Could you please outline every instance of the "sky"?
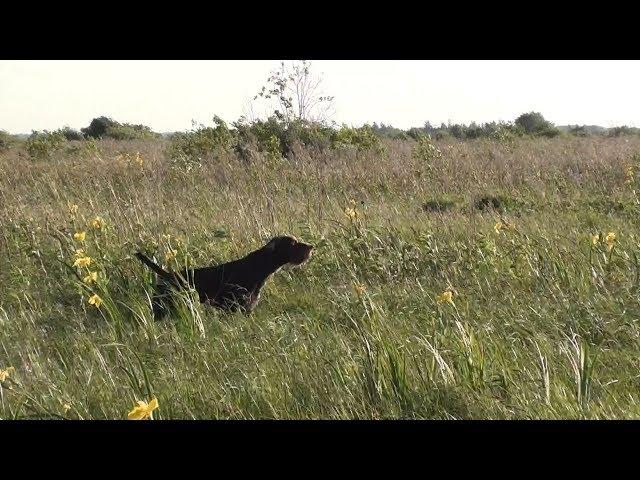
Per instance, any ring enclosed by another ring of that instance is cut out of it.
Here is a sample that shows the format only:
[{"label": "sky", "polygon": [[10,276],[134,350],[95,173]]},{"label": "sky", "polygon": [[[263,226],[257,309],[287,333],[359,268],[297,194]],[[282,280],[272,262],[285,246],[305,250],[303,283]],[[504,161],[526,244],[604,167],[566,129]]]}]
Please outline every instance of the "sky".
[{"label": "sky", "polygon": [[[323,93],[334,96],[334,111],[332,120],[354,126],[375,122],[388,124],[404,129],[425,124],[485,122],[490,121],[512,121],[521,113],[537,111],[557,125],[576,124],[599,125],[606,127],[619,125],[640,126],[640,61],[324,61],[311,61],[311,71],[321,76]],[[0,61],[0,129],[13,133],[29,133],[33,130],[53,130],[66,126],[78,129],[87,126],[93,118],[103,115],[122,122],[146,125],[159,132],[187,130],[196,122],[210,125],[214,114],[231,123],[246,113],[251,100],[264,84],[270,72],[278,68],[280,61],[217,61],[213,60],[191,61]]]}]

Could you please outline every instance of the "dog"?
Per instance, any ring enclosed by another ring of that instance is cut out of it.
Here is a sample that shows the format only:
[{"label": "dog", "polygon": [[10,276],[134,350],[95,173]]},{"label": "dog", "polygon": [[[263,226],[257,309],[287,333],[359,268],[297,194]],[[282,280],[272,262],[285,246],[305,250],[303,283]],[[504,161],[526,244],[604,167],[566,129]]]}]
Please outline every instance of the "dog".
[{"label": "dog", "polygon": [[165,271],[141,252],[136,252],[136,257],[158,275],[159,280],[155,287],[155,294],[152,301],[154,318],[159,319],[169,313],[166,303],[171,304],[171,291],[192,288],[197,292],[200,302],[227,311],[243,311],[250,314],[256,306],[260,297],[260,291],[269,277],[285,265],[301,265],[308,261],[312,253],[313,246],[299,241],[291,236],[279,236],[272,239],[261,248],[240,259],[215,266],[184,270],[180,272]]}]

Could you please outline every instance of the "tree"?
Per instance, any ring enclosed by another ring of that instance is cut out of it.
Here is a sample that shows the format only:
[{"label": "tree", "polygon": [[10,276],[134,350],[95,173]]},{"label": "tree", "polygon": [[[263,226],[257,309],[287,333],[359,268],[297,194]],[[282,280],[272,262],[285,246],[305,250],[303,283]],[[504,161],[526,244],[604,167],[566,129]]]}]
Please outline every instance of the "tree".
[{"label": "tree", "polygon": [[332,113],[333,101],[334,97],[324,95],[321,90],[322,79],[311,72],[311,63],[304,60],[287,65],[282,62],[279,70],[272,72],[259,93],[254,97],[254,101],[261,99],[266,100],[269,111],[267,116],[273,115],[280,121],[288,125],[297,121],[324,123]]},{"label": "tree", "polygon": [[104,116],[93,119],[88,127],[81,129],[82,134],[87,138],[101,139],[102,138],[112,138],[118,140],[127,140],[153,138],[159,137],[159,135],[153,132],[149,127],[142,125],[136,125],[125,123],[121,123]]},{"label": "tree", "polygon": [[63,135],[66,139],[66,140],[73,141],[73,140],[78,141],[83,140],[84,138],[83,134],[78,131],[73,129],[68,126],[66,126],[61,129],[58,132]]},{"label": "tree", "polygon": [[515,121],[515,124],[519,126],[528,134],[538,134],[546,130],[550,130],[554,128],[553,124],[545,119],[541,113],[535,112],[531,112],[520,115]]},{"label": "tree", "polygon": [[81,129],[82,134],[86,137],[94,138],[99,139],[106,135],[108,128],[116,124],[113,120],[107,117],[101,116],[103,117],[94,118],[91,122],[89,126]]}]

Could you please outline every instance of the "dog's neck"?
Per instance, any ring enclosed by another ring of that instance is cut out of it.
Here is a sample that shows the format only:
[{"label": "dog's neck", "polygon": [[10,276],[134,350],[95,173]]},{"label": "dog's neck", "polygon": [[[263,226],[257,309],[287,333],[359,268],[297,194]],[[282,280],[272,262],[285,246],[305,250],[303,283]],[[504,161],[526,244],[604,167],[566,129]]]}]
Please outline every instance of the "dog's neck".
[{"label": "dog's neck", "polygon": [[255,259],[254,265],[258,274],[259,272],[260,280],[257,284],[259,289],[266,281],[269,277],[275,273],[287,263],[286,261],[279,260],[275,258],[267,251],[266,246],[260,249],[247,255],[246,259]]}]

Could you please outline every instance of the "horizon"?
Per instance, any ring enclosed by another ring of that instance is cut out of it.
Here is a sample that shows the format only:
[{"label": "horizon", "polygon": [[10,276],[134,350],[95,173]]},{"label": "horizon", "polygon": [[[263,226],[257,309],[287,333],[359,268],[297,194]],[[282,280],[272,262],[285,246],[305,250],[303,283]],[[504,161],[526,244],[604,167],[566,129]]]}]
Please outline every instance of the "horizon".
[{"label": "horizon", "polygon": [[[405,130],[429,123],[438,127],[441,123],[480,124],[494,121],[513,122],[520,114],[536,111],[556,125],[595,125],[607,128],[625,125],[635,128],[640,122],[640,96],[636,92],[640,76],[640,61],[340,61],[311,61],[311,72],[322,77],[324,94],[335,96],[333,122],[354,126],[377,123]],[[67,126],[79,130],[89,125],[92,119],[105,116],[122,123],[141,124],[161,133],[189,130],[193,122],[210,125],[215,114],[230,124],[246,114],[249,102],[265,83],[269,73],[279,67],[280,61],[127,61],[0,61],[0,129],[13,134],[26,134],[32,131],[55,130]]]}]

